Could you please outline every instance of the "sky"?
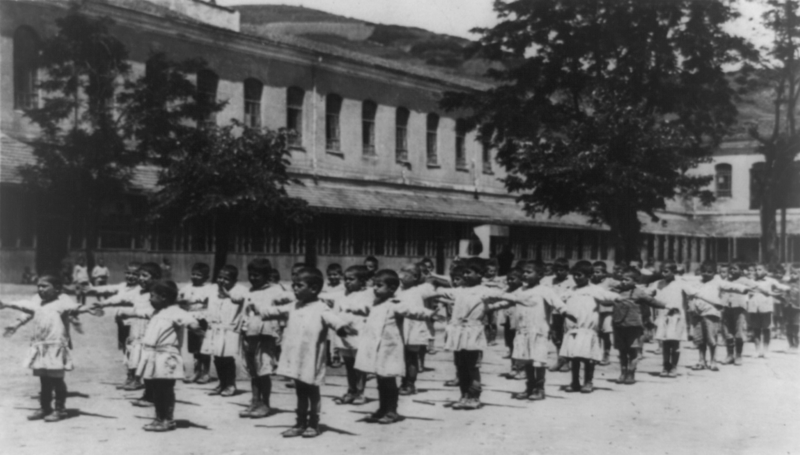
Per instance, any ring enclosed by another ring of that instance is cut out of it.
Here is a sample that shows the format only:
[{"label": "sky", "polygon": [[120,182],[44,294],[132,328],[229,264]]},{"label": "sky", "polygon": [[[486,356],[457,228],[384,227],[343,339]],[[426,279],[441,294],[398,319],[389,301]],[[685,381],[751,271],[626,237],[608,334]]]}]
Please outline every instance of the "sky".
[{"label": "sky", "polygon": [[[307,7],[370,22],[417,27],[436,32],[475,40],[479,36],[468,31],[475,27],[490,27],[496,23],[496,16],[492,9],[493,0],[216,0],[219,5],[252,4],[283,4]],[[768,45],[770,40],[759,25],[764,0],[734,0],[744,16],[730,27],[730,31],[736,34],[749,37],[758,45]]]}]

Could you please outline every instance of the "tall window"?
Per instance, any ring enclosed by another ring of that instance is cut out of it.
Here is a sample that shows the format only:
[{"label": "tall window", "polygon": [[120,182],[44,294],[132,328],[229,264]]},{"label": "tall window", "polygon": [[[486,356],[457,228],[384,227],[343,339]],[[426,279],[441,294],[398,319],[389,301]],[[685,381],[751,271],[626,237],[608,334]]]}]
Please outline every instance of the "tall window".
[{"label": "tall window", "polygon": [[434,165],[438,164],[438,151],[437,147],[438,143],[438,134],[439,116],[432,113],[427,116],[426,148],[427,160],[428,165]]},{"label": "tall window", "polygon": [[462,170],[467,168],[466,146],[466,135],[467,131],[466,122],[460,119],[459,118],[456,122],[455,150],[456,168]]},{"label": "tall window", "polygon": [[373,101],[365,100],[362,104],[362,137],[363,153],[366,155],[375,155],[375,121],[377,106]]},{"label": "tall window", "polygon": [[303,104],[305,93],[302,89],[295,87],[289,87],[287,91],[287,118],[286,127],[293,133],[290,137],[289,141],[289,145],[294,146],[302,146],[303,123],[302,119],[303,115]]},{"label": "tall window", "polygon": [[396,145],[396,161],[399,162],[404,163],[408,162],[408,123],[410,114],[409,110],[403,107],[398,107],[396,111],[396,123],[395,127]]},{"label": "tall window", "polygon": [[[202,107],[210,108],[217,100],[217,92],[219,77],[213,71],[207,70],[202,70],[197,73],[197,98],[198,104]],[[210,112],[198,120],[198,125],[216,123],[216,113]]]},{"label": "tall window", "polygon": [[715,165],[715,174],[716,196],[719,197],[732,197],[732,168],[730,164],[723,163]]},{"label": "tall window", "polygon": [[261,127],[261,101],[263,89],[263,85],[258,79],[249,78],[244,81],[244,124],[253,128],[257,128]]},{"label": "tall window", "polygon": [[492,165],[492,161],[491,148],[489,142],[482,142],[482,169],[484,174],[493,174]]},{"label": "tall window", "polygon": [[14,71],[14,105],[15,109],[28,109],[37,107],[38,102],[37,89],[38,78],[37,77],[38,65],[39,43],[38,37],[34,31],[28,27],[19,27],[15,33],[14,38],[13,49],[14,55],[13,59]]},{"label": "tall window", "polygon": [[339,152],[341,148],[340,139],[340,116],[342,103],[342,99],[339,95],[333,94],[329,94],[326,98],[326,121],[325,125],[326,141],[326,150]]}]

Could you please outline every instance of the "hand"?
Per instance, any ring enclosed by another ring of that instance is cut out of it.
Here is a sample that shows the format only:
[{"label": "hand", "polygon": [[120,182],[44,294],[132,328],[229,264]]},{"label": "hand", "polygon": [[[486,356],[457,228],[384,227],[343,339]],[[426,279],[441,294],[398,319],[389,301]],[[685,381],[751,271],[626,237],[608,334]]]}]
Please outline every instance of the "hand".
[{"label": "hand", "polygon": [[343,338],[348,336],[357,334],[359,332],[351,326],[349,325],[345,325],[337,330],[336,333],[338,336]]},{"label": "hand", "polygon": [[15,334],[17,330],[17,327],[10,326],[12,327],[6,327],[3,334],[4,337],[9,337]]}]

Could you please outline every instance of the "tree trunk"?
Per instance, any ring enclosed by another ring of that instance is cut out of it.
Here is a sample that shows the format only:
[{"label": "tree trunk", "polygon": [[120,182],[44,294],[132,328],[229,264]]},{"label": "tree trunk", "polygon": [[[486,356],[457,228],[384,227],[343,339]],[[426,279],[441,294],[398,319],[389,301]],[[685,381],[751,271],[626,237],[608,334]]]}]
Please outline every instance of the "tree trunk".
[{"label": "tree trunk", "polygon": [[229,251],[231,232],[232,234],[231,224],[228,217],[224,216],[217,216],[214,221],[214,229],[215,235],[214,246],[213,281],[216,281],[217,278],[221,269],[227,262],[227,256]]},{"label": "tree trunk", "polygon": [[641,261],[641,224],[638,218],[638,213],[625,205],[620,204],[612,207],[606,212],[605,221],[610,227],[610,235],[614,248],[614,252],[615,262],[628,265],[631,261]]},{"label": "tree trunk", "polygon": [[761,233],[761,247],[762,253],[761,262],[765,264],[771,264],[776,262],[778,258],[778,240],[776,216],[778,207],[773,198],[765,191],[761,201],[760,217]]}]

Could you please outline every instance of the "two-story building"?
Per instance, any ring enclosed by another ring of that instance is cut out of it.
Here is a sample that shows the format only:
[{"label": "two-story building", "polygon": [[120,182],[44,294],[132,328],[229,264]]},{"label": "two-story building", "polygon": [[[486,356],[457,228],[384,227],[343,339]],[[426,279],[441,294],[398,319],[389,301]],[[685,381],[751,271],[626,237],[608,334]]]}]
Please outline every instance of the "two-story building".
[{"label": "two-story building", "polygon": [[[439,100],[444,91],[482,90],[489,86],[486,81],[454,75],[426,65],[408,65],[242,23],[238,11],[197,0],[89,0],[82,3],[88,13],[109,16],[116,22],[112,32],[127,45],[135,72],[143,73],[148,55],[155,49],[174,59],[203,57],[211,69],[196,75],[197,88],[227,103],[216,119],[221,125],[235,118],[251,125],[291,128],[298,133],[292,147],[292,171],[304,184],[290,187],[289,194],[305,199],[316,211],[315,221],[301,230],[281,230],[258,225],[240,227],[230,261],[242,268],[252,256],[268,256],[285,275],[292,262],[304,261],[323,267],[334,262],[348,266],[371,254],[388,268],[423,257],[433,257],[441,270],[472,241],[483,240],[481,254],[489,256],[506,244],[516,258],[614,260],[605,227],[589,225],[585,216],[527,216],[502,184],[503,171],[494,160],[494,152],[476,140],[475,132],[466,130],[457,113],[441,111]],[[55,32],[54,19],[67,14],[67,0],[1,0],[0,7],[0,155],[0,271],[3,281],[16,281],[25,266],[44,268],[79,253],[87,240],[68,218],[56,218],[21,190],[17,167],[34,159],[27,144],[38,132],[25,117],[24,110],[42,101],[35,84],[42,75],[35,62],[40,39]],[[707,257],[725,260],[742,253],[757,259],[758,217],[749,202],[749,185],[742,185],[758,157],[735,147],[722,147],[714,163],[700,168],[700,172],[716,171],[718,202],[712,207],[697,207],[685,202],[671,204],[657,224],[644,217],[646,238],[642,257],[694,264]],[[130,260],[171,260],[175,278],[186,279],[191,263],[211,260],[213,239],[208,226],[150,226],[144,223],[145,206],[142,195],[156,187],[157,169],[143,167],[134,179],[138,194],[107,208],[96,250],[114,271]],[[791,210],[791,257],[800,261],[800,211]]]}]

